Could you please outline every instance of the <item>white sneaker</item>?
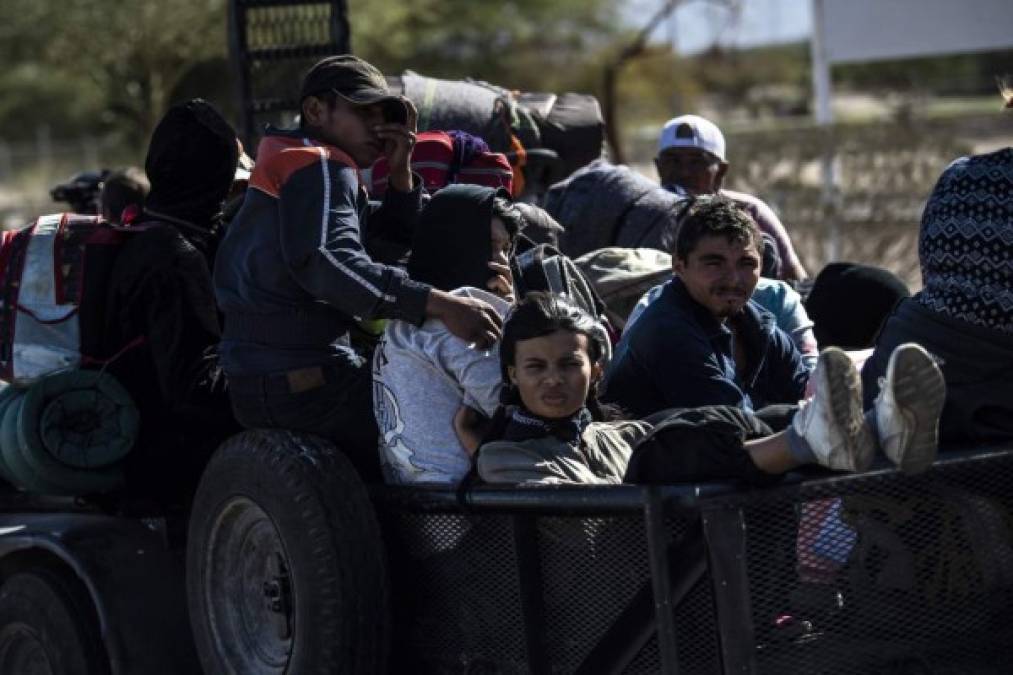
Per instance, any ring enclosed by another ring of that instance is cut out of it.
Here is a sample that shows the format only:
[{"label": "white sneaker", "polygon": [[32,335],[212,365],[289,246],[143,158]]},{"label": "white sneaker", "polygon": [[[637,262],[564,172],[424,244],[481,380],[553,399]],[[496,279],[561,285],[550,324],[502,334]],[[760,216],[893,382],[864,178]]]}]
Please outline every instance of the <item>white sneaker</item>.
[{"label": "white sneaker", "polygon": [[885,377],[880,379],[880,392],[875,402],[876,423],[880,446],[889,459],[905,473],[918,473],[929,467],[936,458],[938,443],[938,423],[945,399],[946,389],[941,371],[927,351],[917,343],[906,343],[897,347],[890,356]]},{"label": "white sneaker", "polygon": [[870,466],[875,452],[875,440],[864,420],[862,407],[860,378],[851,360],[842,349],[831,347],[820,352],[816,367],[810,376],[815,384],[813,398],[800,403],[800,409],[792,421],[793,430],[808,443],[820,465],[839,471],[864,471]]}]

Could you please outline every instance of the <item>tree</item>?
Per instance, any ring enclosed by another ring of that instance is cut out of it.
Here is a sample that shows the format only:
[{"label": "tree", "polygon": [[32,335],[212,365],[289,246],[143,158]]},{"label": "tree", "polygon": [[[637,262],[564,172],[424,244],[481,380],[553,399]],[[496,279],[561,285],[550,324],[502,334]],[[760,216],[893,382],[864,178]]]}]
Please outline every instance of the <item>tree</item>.
[{"label": "tree", "polygon": [[619,0],[517,0],[479,3],[474,0],[418,0],[408,3],[380,3],[369,0],[349,0],[353,51],[394,75],[408,68],[424,74],[449,78],[475,77],[512,88],[531,90],[561,90],[588,83],[585,65],[620,33]]},{"label": "tree", "polygon": [[[147,0],[5,0],[0,5],[0,55],[5,63],[30,64],[42,73],[53,74],[58,80],[75,84],[66,94],[64,105],[73,107],[78,97],[91,98],[96,92],[103,102],[100,125],[121,131],[129,142],[145,143],[156,122],[168,106],[173,89],[195,64],[226,55],[225,0],[195,0],[188,2],[151,2]],[[40,81],[39,91],[46,91],[45,82]]]}]

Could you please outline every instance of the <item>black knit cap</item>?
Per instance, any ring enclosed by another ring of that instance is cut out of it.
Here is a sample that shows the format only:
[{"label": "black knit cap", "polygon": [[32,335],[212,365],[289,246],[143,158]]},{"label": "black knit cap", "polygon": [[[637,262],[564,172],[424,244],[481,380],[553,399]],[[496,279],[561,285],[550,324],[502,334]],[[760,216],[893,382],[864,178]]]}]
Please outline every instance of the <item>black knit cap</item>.
[{"label": "black knit cap", "polygon": [[171,107],[154,130],[147,153],[145,168],[151,187],[145,206],[149,209],[185,220],[201,227],[210,227],[211,219],[219,212],[234,178],[239,152],[235,131],[213,105],[203,99],[193,99]]},{"label": "black knit cap", "polygon": [[901,300],[910,296],[910,290],[900,278],[885,269],[861,264],[845,262],[835,262],[827,265],[817,276],[804,307],[814,324],[814,335],[820,348],[835,346],[847,349],[862,349],[873,347],[882,324]]},{"label": "black knit cap", "polygon": [[300,102],[309,96],[332,91],[354,105],[366,105],[384,102],[388,118],[403,123],[407,121],[408,111],[403,99],[399,96],[392,94],[382,73],[368,62],[349,54],[329,56],[319,61],[306,73],[301,87]]}]

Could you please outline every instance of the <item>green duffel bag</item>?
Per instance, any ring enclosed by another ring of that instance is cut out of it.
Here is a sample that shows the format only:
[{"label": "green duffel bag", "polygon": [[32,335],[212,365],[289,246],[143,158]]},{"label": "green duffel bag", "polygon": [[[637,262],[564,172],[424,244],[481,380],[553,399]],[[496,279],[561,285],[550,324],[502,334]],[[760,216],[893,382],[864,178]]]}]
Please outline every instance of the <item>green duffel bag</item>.
[{"label": "green duffel bag", "polygon": [[11,482],[16,486],[27,491],[45,494],[64,494],[63,486],[48,481],[29,464],[21,450],[20,441],[18,437],[18,422],[21,409],[24,399],[24,390],[19,390],[5,407],[3,417],[0,421],[0,454],[3,458],[4,464],[11,473]]},{"label": "green duffel bag", "polygon": [[23,396],[10,406],[0,425],[0,444],[5,461],[9,464],[17,483],[32,491],[75,495],[113,491],[123,485],[123,473],[118,463],[133,447],[139,428],[139,417],[136,407],[125,390],[112,376],[94,371],[75,370],[51,374],[33,384]]},{"label": "green duffel bag", "polygon": [[95,469],[112,465],[125,457],[134,445],[139,431],[139,413],[128,392],[114,377],[106,373],[88,370],[73,370],[51,374],[41,379],[28,389],[23,407],[19,432],[24,448],[36,453],[45,452],[61,463],[74,468]]},{"label": "green duffel bag", "polygon": [[[17,399],[19,394],[23,394],[24,390],[4,382],[0,382],[0,422],[2,422],[4,415],[11,404]],[[15,474],[9,467],[3,457],[2,451],[0,451],[0,477],[9,483],[16,484]]]}]

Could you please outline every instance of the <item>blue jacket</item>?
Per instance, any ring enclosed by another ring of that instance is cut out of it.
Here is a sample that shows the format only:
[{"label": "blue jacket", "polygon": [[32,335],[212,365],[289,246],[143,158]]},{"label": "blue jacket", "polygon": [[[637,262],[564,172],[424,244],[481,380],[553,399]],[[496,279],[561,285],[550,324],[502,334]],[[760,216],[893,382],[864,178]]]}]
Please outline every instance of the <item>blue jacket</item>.
[{"label": "blue jacket", "polygon": [[739,316],[731,319],[739,321],[749,367],[743,379],[739,377],[735,368],[732,331],[712,317],[708,310],[692,299],[680,279],[666,283],[660,297],[647,308],[637,322],[623,335],[607,374],[604,398],[640,417],[668,408],[684,408],[723,404],[753,410],[772,404],[798,402],[803,396],[808,373],[801,356],[788,336],[776,327],[774,316],[751,300]]},{"label": "blue jacket", "polygon": [[271,130],[261,142],[244,204],[229,227],[217,253],[214,276],[216,298],[225,318],[220,352],[221,364],[228,375],[258,375],[329,363],[340,354],[334,346],[356,319],[392,318],[422,324],[430,286],[412,281],[403,270],[374,262],[363,247],[367,218],[372,216],[370,236],[382,228],[389,237],[408,241],[422,201],[421,184],[410,194],[388,189],[384,204],[373,214],[353,160],[339,149],[302,137],[300,133]]}]

